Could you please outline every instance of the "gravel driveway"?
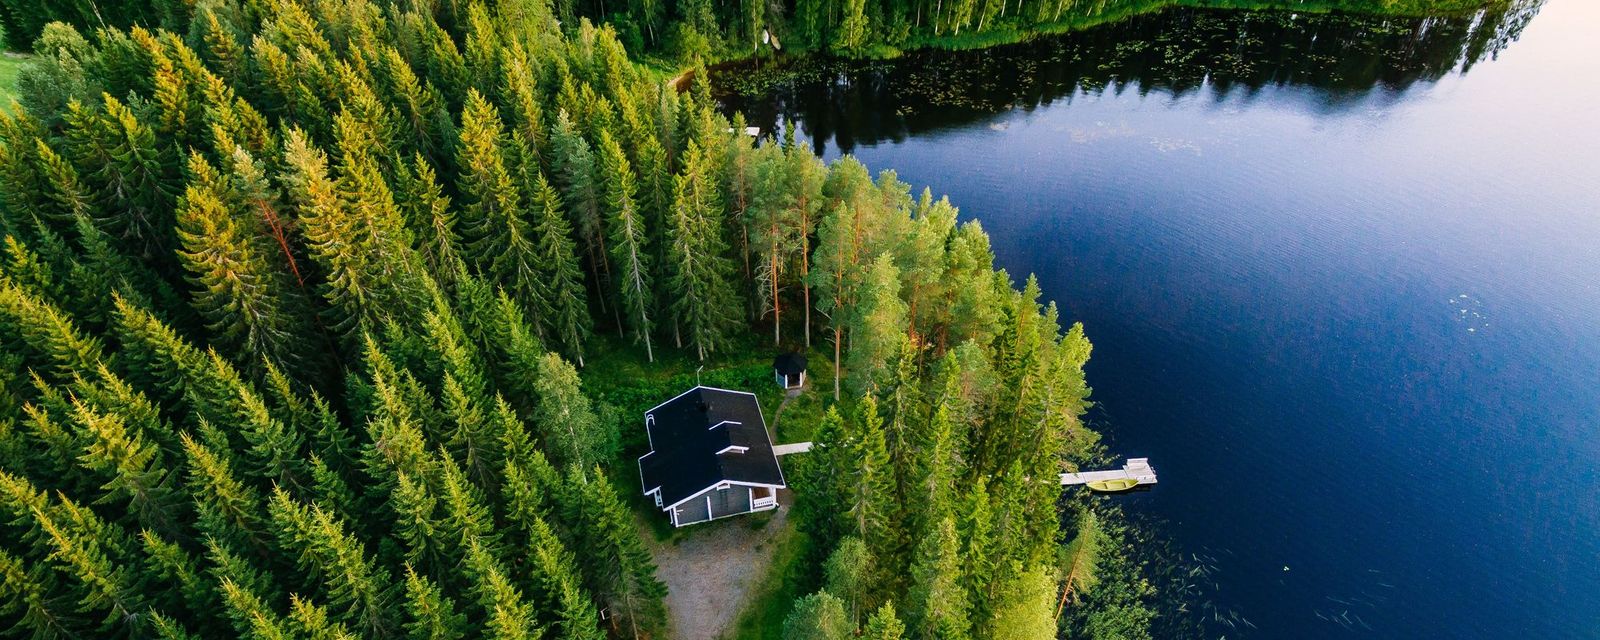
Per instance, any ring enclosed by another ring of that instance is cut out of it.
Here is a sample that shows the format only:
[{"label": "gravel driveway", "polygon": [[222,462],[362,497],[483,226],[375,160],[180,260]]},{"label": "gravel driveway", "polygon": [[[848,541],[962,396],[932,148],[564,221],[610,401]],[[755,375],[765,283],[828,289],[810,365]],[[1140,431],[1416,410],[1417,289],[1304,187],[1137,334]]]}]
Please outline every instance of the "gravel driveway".
[{"label": "gravel driveway", "polygon": [[[751,591],[766,573],[771,561],[774,539],[785,527],[790,506],[780,503],[780,507],[769,515],[746,515],[690,526],[683,531],[687,536],[677,542],[652,542],[651,550],[658,567],[658,575],[668,588],[666,603],[674,638],[681,640],[714,640],[731,627],[742,610]],[[753,518],[771,517],[767,524],[759,529],[751,529]]]}]

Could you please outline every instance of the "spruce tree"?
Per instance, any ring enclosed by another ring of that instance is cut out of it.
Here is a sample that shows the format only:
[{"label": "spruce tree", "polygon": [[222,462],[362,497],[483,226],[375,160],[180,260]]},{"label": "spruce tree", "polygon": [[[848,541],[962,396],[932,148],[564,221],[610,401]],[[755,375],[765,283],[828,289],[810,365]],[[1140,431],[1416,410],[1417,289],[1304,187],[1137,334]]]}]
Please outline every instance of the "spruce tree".
[{"label": "spruce tree", "polygon": [[614,425],[604,422],[582,390],[580,379],[575,369],[558,355],[547,353],[539,359],[535,385],[537,402],[532,419],[541,431],[541,438],[557,463],[563,465],[574,465],[584,470],[602,461],[609,460],[618,445]]},{"label": "spruce tree", "polygon": [[540,176],[534,192],[533,212],[536,262],[540,278],[539,295],[534,309],[545,334],[581,367],[583,363],[583,344],[592,330],[592,322],[587,305],[587,298],[570,226],[561,213],[561,201],[554,188]]},{"label": "spruce tree", "polygon": [[850,451],[844,470],[848,479],[845,508],[850,518],[852,531],[866,543],[870,555],[880,561],[883,573],[879,576],[893,582],[895,578],[891,574],[898,565],[895,553],[901,544],[891,529],[894,525],[890,519],[896,510],[892,470],[881,418],[875,401],[869,396],[858,406],[858,416],[849,424],[847,440]]},{"label": "spruce tree", "polygon": [[465,637],[467,625],[465,617],[455,610],[454,600],[444,595],[440,588],[427,578],[418,574],[409,564],[406,568],[405,596],[408,619],[405,625],[406,637],[410,640],[458,640]]},{"label": "spruce tree", "polygon": [[869,604],[876,571],[873,559],[861,537],[851,536],[843,539],[828,557],[823,567],[824,587],[830,594],[836,594],[845,604],[846,610],[852,623],[858,622],[863,611],[870,608]]},{"label": "spruce tree", "polygon": [[969,637],[968,595],[960,584],[959,544],[953,519],[946,517],[925,535],[918,547],[915,561],[911,568],[912,585],[907,597],[910,626],[919,637],[957,640]]},{"label": "spruce tree", "polygon": [[397,636],[397,618],[393,609],[393,586],[389,582],[389,574],[368,555],[362,542],[346,530],[346,525],[320,507],[299,504],[278,488],[270,501],[269,508],[279,546],[296,558],[296,563],[307,577],[320,583],[331,607],[340,612],[340,620],[370,637],[386,638]]},{"label": "spruce tree", "polygon": [[668,222],[666,282],[675,336],[681,346],[685,334],[700,360],[724,346],[727,334],[738,321],[740,310],[732,285],[733,268],[726,256],[727,246],[722,237],[721,206],[716,191],[707,174],[707,162],[699,148],[691,144],[684,161],[685,169],[674,181],[672,211]]},{"label": "spruce tree", "polygon": [[284,621],[269,608],[259,595],[255,594],[247,587],[235,582],[229,578],[223,578],[220,583],[220,588],[236,633],[241,638],[252,640],[289,640],[295,636],[288,628]]},{"label": "spruce tree", "polygon": [[891,383],[892,370],[891,366],[905,339],[907,307],[899,296],[899,272],[888,254],[881,254],[864,272],[858,299],[850,318],[850,347],[847,358],[851,389],[857,393],[874,392]]},{"label": "spruce tree", "polygon": [[1050,573],[1040,567],[1025,571],[1019,566],[1013,566],[1006,574],[1014,576],[998,594],[994,610],[984,625],[983,636],[995,640],[1023,640],[1051,636],[1057,633],[1056,619],[1052,615],[1052,602],[1056,588],[1056,581]]},{"label": "spruce tree", "polygon": [[666,588],[656,577],[656,566],[640,538],[631,512],[603,473],[597,467],[588,481],[582,483],[582,528],[588,541],[578,546],[578,556],[585,566],[584,573],[592,579],[594,594],[622,619],[622,626],[632,638],[649,637],[660,628],[665,612],[663,604]]},{"label": "spruce tree", "polygon": [[180,494],[173,489],[171,477],[159,450],[137,426],[129,425],[121,415],[92,408],[79,401],[74,401],[73,419],[86,444],[86,449],[80,459],[81,465],[107,481],[101,487],[103,494],[99,501],[121,504],[130,517],[126,525],[132,523],[170,535],[177,533],[185,514],[180,509]]},{"label": "spruce tree", "polygon": [[49,559],[69,575],[81,597],[78,604],[86,614],[93,612],[104,614],[98,630],[107,635],[137,635],[143,627],[148,611],[146,596],[137,587],[137,576],[129,566],[117,562],[110,555],[116,551],[88,531],[73,526],[73,515],[69,512],[60,520],[53,514],[35,510],[33,515],[49,543]]},{"label": "spruce tree", "polygon": [[296,343],[307,339],[307,328],[283,305],[300,301],[257,241],[258,226],[242,222],[238,213],[229,209],[228,195],[220,190],[214,171],[199,155],[191,156],[190,172],[198,177],[211,175],[211,180],[197,179],[180,200],[177,214],[178,254],[193,286],[193,305],[205,320],[218,345],[237,355],[235,361],[253,368],[265,359],[278,365],[298,366]]},{"label": "spruce tree", "polygon": [[842,603],[838,598],[823,590],[796,600],[791,611],[784,621],[782,637],[788,640],[845,640],[853,635],[853,626],[848,619]]},{"label": "spruce tree", "polygon": [[[562,109],[551,128],[550,143],[552,150],[551,170],[556,183],[559,187],[574,229],[582,241],[591,271],[599,281],[609,272],[605,248],[604,197],[604,188],[597,179],[596,153],[582,136],[571,114]],[[609,284],[602,283],[601,291],[609,296]]]},{"label": "spruce tree", "polygon": [[[904,637],[905,627],[896,614],[892,603],[884,603],[870,618],[861,636],[864,640],[900,640]],[[1054,634],[1047,635],[1034,637],[1049,637]]]},{"label": "spruce tree", "polygon": [[498,561],[480,547],[477,542],[468,540],[467,544],[468,550],[463,569],[473,582],[473,589],[478,609],[484,613],[484,637],[494,640],[538,640],[541,636],[535,616],[535,610],[509,578]]},{"label": "spruce tree", "polygon": [[[467,95],[456,153],[456,163],[461,168],[456,188],[463,196],[463,205],[459,222],[468,263],[474,266],[482,273],[497,273],[493,267],[494,261],[508,250],[509,234],[521,228],[508,225],[521,220],[522,194],[505,164],[503,124],[495,107],[474,88]],[[528,295],[528,289],[518,289],[518,295]]]},{"label": "spruce tree", "polygon": [[621,147],[609,134],[602,132],[600,140],[600,174],[603,187],[604,209],[611,261],[615,266],[615,280],[620,308],[636,342],[643,341],[648,361],[654,362],[651,334],[655,327],[652,319],[654,292],[652,276],[653,258],[649,244],[650,235],[645,225],[645,218],[636,203],[635,175]]}]

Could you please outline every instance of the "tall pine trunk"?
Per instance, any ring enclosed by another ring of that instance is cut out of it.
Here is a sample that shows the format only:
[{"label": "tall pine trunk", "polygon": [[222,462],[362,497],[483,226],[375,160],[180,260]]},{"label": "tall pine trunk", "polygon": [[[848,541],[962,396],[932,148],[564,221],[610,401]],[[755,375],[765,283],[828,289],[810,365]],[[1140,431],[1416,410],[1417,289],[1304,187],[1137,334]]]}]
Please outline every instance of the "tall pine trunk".
[{"label": "tall pine trunk", "polygon": [[781,304],[779,299],[778,240],[778,230],[775,218],[770,227],[770,242],[771,248],[770,261],[770,282],[774,319],[773,323],[774,333],[774,346],[781,345]]},{"label": "tall pine trunk", "polygon": [[804,344],[806,349],[811,348],[810,317],[811,310],[809,272],[809,232],[808,207],[802,206],[800,213],[801,251],[802,266],[800,275],[803,288],[803,296]]},{"label": "tall pine trunk", "polygon": [[834,343],[835,347],[833,360],[834,368],[834,393],[836,402],[840,400],[841,396],[841,387],[840,383],[841,373],[841,358],[842,328],[835,327],[834,332]]}]

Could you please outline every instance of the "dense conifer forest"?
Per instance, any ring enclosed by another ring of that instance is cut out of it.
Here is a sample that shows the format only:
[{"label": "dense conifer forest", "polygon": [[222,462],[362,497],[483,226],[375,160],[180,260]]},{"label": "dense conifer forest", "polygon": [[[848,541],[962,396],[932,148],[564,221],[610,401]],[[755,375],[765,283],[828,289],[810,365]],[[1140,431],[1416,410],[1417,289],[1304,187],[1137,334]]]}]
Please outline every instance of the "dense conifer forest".
[{"label": "dense conifer forest", "polygon": [[[660,54],[686,62],[696,58],[741,58],[783,50],[824,51],[851,57],[893,56],[900,50],[925,46],[976,47],[1023,39],[1037,33],[1060,31],[1175,6],[1243,8],[1278,8],[1302,11],[1359,11],[1383,14],[1422,15],[1439,12],[1470,12],[1488,4],[1505,4],[1503,0],[614,0],[557,0],[549,4],[553,17],[564,25],[577,25],[580,18],[611,24],[630,52]],[[189,31],[197,3],[193,0],[0,0],[0,23],[10,48],[25,51],[48,23],[58,21],[79,25],[126,27],[135,23],[182,32]],[[432,0],[421,4],[447,11],[458,8],[455,0]],[[272,0],[242,0],[238,3],[259,10],[270,8]]]},{"label": "dense conifer forest", "polygon": [[585,10],[541,1],[208,0],[151,7],[161,17],[129,26],[43,25],[15,104],[0,114],[0,225],[0,637],[537,638],[665,637],[662,585],[645,544],[636,472],[627,446],[639,416],[594,396],[583,379],[603,343],[650,363],[666,355],[715,363],[737,348],[812,348],[832,385],[810,391],[828,400],[810,453],[788,460],[796,520],[814,560],[785,628],[792,637],[1033,638],[1055,636],[1058,618],[1076,635],[1136,638],[1150,622],[1138,589],[1104,589],[1097,608],[1080,608],[1117,541],[1089,511],[1063,513],[1055,474],[1092,454],[1097,437],[1079,423],[1089,398],[1082,370],[1091,350],[1080,326],[1065,327],[1036,285],[996,270],[986,234],[947,202],[848,158],[826,165],[793,140],[757,139],[717,112],[702,72],[683,93],[632,60],[617,29],[569,17]]}]

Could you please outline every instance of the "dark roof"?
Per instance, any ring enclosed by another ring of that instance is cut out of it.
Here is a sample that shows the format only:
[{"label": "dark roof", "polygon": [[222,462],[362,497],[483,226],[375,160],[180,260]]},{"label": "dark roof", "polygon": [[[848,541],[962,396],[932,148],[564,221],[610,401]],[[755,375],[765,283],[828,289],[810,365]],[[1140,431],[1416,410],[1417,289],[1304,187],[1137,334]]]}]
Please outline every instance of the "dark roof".
[{"label": "dark roof", "polygon": [[[646,412],[646,426],[653,450],[639,460],[644,493],[660,488],[663,506],[670,506],[725,481],[782,486],[784,482],[756,397],[752,394],[705,387],[697,387]],[[748,451],[719,453],[730,446],[747,447]]]},{"label": "dark roof", "polygon": [[773,367],[778,374],[788,376],[804,372],[807,365],[807,360],[803,355],[793,352],[778,355],[773,362]]}]

